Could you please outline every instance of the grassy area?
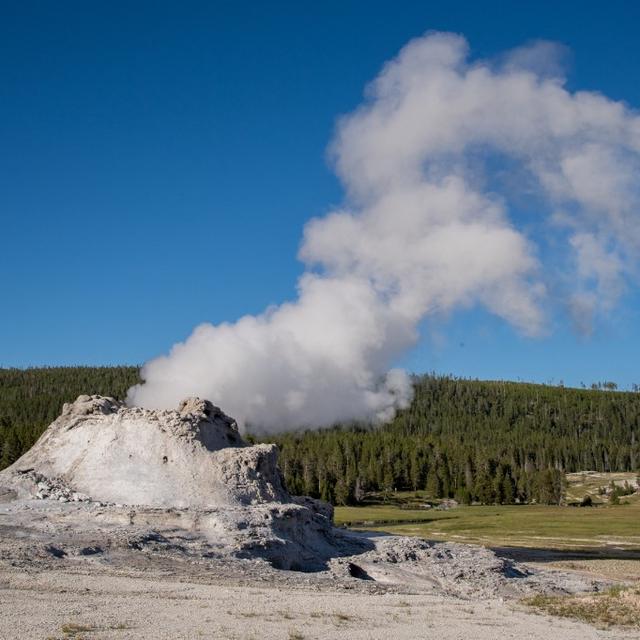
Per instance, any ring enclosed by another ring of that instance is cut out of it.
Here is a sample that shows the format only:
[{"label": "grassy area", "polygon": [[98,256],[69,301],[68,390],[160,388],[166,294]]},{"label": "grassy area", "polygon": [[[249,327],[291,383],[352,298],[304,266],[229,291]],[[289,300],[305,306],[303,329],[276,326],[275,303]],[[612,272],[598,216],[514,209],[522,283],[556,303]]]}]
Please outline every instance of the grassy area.
[{"label": "grassy area", "polygon": [[555,548],[578,548],[608,545],[640,549],[640,501],[633,504],[588,508],[529,505],[489,506],[462,506],[446,511],[430,511],[406,509],[385,505],[375,505],[360,507],[336,507],[336,523],[359,528],[378,530],[401,535],[409,535],[497,546],[517,546]]},{"label": "grassy area", "polygon": [[621,558],[609,557],[615,554],[600,554],[606,557],[590,557],[578,559],[571,559],[557,560],[545,565],[562,570],[571,570],[590,574],[600,579],[605,579],[619,581],[627,583],[638,583],[640,586],[640,559]]},{"label": "grassy area", "polygon": [[616,588],[598,594],[563,596],[549,596],[539,595],[526,599],[524,603],[546,613],[566,617],[578,619],[602,627],[617,626],[640,627],[640,589],[634,588]]},{"label": "grassy area", "polygon": [[[390,533],[495,546],[507,546],[562,550],[611,548],[640,552],[640,493],[621,499],[622,504],[615,506],[604,504],[589,508],[570,506],[524,505],[462,506],[447,510],[426,509],[427,499],[424,493],[399,492],[386,497],[373,495],[368,503],[358,507],[337,507],[335,511],[336,524],[355,528],[384,531]],[[570,499],[580,499],[587,493],[597,498],[599,486],[606,486],[612,478],[616,483],[635,480],[636,474],[570,474],[568,495]]]}]

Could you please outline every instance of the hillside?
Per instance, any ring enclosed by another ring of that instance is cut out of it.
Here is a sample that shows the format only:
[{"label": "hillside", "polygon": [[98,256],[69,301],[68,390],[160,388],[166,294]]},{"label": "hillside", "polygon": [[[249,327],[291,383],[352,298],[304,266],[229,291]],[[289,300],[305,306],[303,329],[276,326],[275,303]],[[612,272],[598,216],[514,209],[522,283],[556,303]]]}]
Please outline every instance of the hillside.
[{"label": "hillside", "polygon": [[[464,502],[505,503],[533,500],[552,503],[561,500],[564,488],[562,471],[635,472],[640,464],[640,393],[578,389],[509,382],[485,382],[430,375],[415,378],[415,398],[410,408],[398,414],[392,423],[376,429],[352,424],[323,430],[258,436],[254,439],[276,442],[281,447],[281,466],[291,492],[319,497],[341,504],[357,501],[365,491],[424,490],[433,498],[456,497]],[[4,467],[30,448],[45,427],[60,413],[63,403],[73,401],[79,394],[100,394],[123,398],[129,386],[138,381],[137,367],[65,367],[30,369],[0,369],[0,467]]]},{"label": "hillside", "polygon": [[287,482],[293,491],[314,495],[341,504],[354,502],[363,491],[426,490],[433,498],[456,497],[463,502],[504,503],[536,501],[551,503],[561,501],[563,477],[557,471],[636,471],[640,462],[640,395],[636,393],[579,389],[507,382],[485,382],[424,375],[415,380],[416,394],[411,407],[401,413],[389,424],[379,429],[345,428],[282,435],[274,439],[282,449],[281,463]]},{"label": "hillside", "polygon": [[118,366],[120,367],[55,367],[20,369],[0,369],[0,469],[6,467],[29,449],[48,425],[60,414],[64,403],[74,401],[80,394],[98,394],[123,399],[129,387],[139,381],[137,367]]}]

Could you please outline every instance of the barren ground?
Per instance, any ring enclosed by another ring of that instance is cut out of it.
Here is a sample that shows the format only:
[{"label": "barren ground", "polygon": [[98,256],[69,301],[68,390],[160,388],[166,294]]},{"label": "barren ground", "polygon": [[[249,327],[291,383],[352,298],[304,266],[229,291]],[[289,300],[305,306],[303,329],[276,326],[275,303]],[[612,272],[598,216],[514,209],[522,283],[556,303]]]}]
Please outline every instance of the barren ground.
[{"label": "barren ground", "polygon": [[[638,637],[637,601],[615,586],[620,567],[548,566],[554,560],[586,560],[583,553],[569,556],[566,550],[513,548],[514,539],[496,552],[481,546],[394,536],[378,532],[352,532],[332,527],[330,506],[311,499],[291,497],[282,484],[273,446],[242,446],[231,420],[208,402],[188,398],[177,411],[158,412],[128,409],[108,397],[81,396],[53,423],[34,447],[0,476],[0,639],[199,638],[301,640],[305,638],[393,639],[585,639]],[[567,526],[590,519],[575,535],[620,535],[627,544],[637,538],[636,504],[620,510],[557,511],[553,536],[566,539]],[[508,509],[499,512],[461,508],[445,518],[460,530],[460,520],[482,519],[491,531],[512,529],[517,536],[542,514],[538,510]],[[593,623],[619,623],[616,617],[591,616],[592,607],[608,609],[610,601],[633,630],[602,630],[570,618],[577,607]],[[599,560],[630,560],[637,556],[622,542]],[[397,525],[415,525],[400,504]],[[435,517],[420,510],[419,525],[429,525]],[[384,515],[389,505],[373,506],[374,515]],[[522,603],[527,597],[538,609],[526,608]],[[562,617],[550,619],[544,611],[553,611]],[[537,545],[540,532],[529,532]]]},{"label": "barren ground", "polygon": [[121,639],[155,638],[296,639],[311,638],[388,639],[419,638],[492,640],[496,638],[588,640],[599,638],[638,638],[637,631],[601,630],[583,623],[532,613],[514,601],[465,599],[447,596],[370,590],[364,582],[358,590],[345,589],[344,585],[318,584],[312,579],[295,584],[276,578],[254,583],[204,575],[197,580],[176,572],[155,572],[136,570],[109,570],[96,564],[95,570],[50,568],[34,571],[3,565],[0,569],[0,637],[10,640],[62,638]]}]

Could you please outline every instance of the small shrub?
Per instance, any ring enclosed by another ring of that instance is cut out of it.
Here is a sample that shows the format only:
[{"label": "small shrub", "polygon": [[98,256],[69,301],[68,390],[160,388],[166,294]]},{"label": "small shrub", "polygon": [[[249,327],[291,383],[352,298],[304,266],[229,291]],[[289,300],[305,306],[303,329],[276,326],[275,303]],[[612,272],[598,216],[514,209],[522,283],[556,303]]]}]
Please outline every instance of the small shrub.
[{"label": "small shrub", "polygon": [[80,633],[87,632],[95,631],[97,627],[90,626],[74,623],[67,623],[61,626],[61,630],[63,634],[73,637]]}]

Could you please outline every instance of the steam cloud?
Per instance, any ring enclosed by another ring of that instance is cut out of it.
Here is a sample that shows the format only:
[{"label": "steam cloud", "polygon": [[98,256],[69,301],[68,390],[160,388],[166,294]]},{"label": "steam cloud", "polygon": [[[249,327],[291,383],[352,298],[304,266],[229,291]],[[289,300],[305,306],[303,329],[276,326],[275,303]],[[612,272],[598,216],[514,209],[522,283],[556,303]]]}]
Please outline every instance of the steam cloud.
[{"label": "steam cloud", "polygon": [[[148,362],[141,373],[145,382],[129,390],[129,403],[155,408],[174,407],[183,396],[196,394],[219,403],[242,423],[268,430],[324,425],[352,419],[386,420],[412,400],[409,376],[389,367],[418,340],[418,323],[427,316],[481,304],[529,336],[546,332],[552,302],[562,300],[580,328],[589,332],[592,318],[610,310],[625,289],[625,280],[634,272],[640,237],[640,117],[628,107],[594,92],[568,92],[561,69],[565,51],[551,42],[535,43],[488,61],[470,61],[467,42],[459,35],[432,32],[407,44],[368,87],[363,105],[339,121],[330,152],[346,193],[344,208],[307,222],[299,255],[307,267],[298,284],[298,299],[256,316],[246,316],[233,324],[199,325],[185,342],[174,346],[169,355]],[[526,216],[526,229],[514,225]]]}]

